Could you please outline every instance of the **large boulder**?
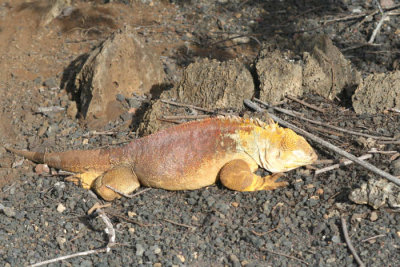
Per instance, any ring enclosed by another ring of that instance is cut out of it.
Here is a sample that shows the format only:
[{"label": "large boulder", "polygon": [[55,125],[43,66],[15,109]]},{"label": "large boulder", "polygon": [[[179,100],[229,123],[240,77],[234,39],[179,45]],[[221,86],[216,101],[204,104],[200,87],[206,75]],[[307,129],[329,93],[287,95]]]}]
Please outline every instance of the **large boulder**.
[{"label": "large boulder", "polygon": [[116,99],[116,95],[119,94],[130,97],[133,93],[141,95],[150,91],[153,87],[157,87],[163,83],[164,75],[163,66],[158,57],[151,49],[146,47],[143,40],[128,27],[114,33],[97,48],[91,52],[81,70],[76,76],[75,83],[79,96],[78,107],[80,113],[87,121],[90,128],[97,128],[103,126],[109,121],[114,119],[123,113],[122,106]]},{"label": "large boulder", "polygon": [[354,94],[352,98],[352,102],[355,112],[360,114],[364,113],[373,114],[382,112],[391,108],[400,109],[400,71],[396,71],[388,74],[383,73],[379,74],[372,74],[365,78],[363,82],[359,85]]},{"label": "large boulder", "polygon": [[361,81],[361,74],[353,68],[350,61],[346,59],[337,47],[333,45],[332,41],[325,35],[321,35],[309,40],[302,41],[308,44],[304,48],[309,51],[303,53],[304,68],[303,66],[303,82],[304,90],[313,92],[332,100],[339,96],[344,92],[350,96]]},{"label": "large boulder", "polygon": [[256,69],[260,85],[260,98],[261,100],[273,105],[284,99],[286,95],[297,96],[301,95],[303,93],[302,86],[302,66],[297,62],[291,59],[292,57],[289,52],[283,52],[276,50],[271,51],[268,48],[264,48],[260,53],[256,62]]},{"label": "large boulder", "polygon": [[181,81],[176,88],[176,96],[178,101],[195,105],[205,108],[209,108],[213,109],[224,108],[242,109],[244,99],[253,97],[254,91],[254,83],[250,71],[238,60],[233,60],[222,62],[216,60],[200,59],[189,65],[185,70]]}]

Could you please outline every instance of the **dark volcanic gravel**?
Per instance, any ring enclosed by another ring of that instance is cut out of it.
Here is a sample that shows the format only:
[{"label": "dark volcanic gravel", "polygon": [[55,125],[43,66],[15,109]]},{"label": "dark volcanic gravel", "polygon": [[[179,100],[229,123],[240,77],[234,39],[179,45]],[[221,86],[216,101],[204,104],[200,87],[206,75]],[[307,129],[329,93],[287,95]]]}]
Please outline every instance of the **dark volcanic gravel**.
[{"label": "dark volcanic gravel", "polygon": [[[349,233],[356,251],[367,266],[400,266],[400,210],[385,206],[377,210],[365,205],[356,205],[348,199],[349,192],[369,179],[379,177],[355,164],[313,177],[312,171],[304,168],[289,172],[283,179],[289,182],[289,187],[268,192],[236,192],[228,190],[219,184],[194,191],[171,191],[152,189],[130,199],[124,198],[103,209],[111,220],[116,232],[116,244],[110,252],[77,257],[49,266],[358,266],[345,243],[340,217],[346,218]],[[149,43],[164,42],[170,45],[163,55],[170,82],[179,79],[179,69],[194,61],[194,57],[207,57],[222,60],[239,57],[246,65],[254,60],[259,48],[258,42],[272,43],[283,49],[293,49],[300,35],[327,34],[339,48],[346,49],[367,41],[380,18],[379,13],[370,19],[342,20],[323,23],[328,20],[363,13],[369,14],[376,10],[375,1],[254,1],[224,0],[214,1],[143,1],[71,1],[84,5],[96,5],[106,9],[111,5],[121,11],[115,20],[124,21],[129,18],[124,10],[133,2],[149,13],[158,11],[165,20],[137,28]],[[0,167],[5,181],[0,191],[0,266],[24,266],[57,257],[103,247],[108,241],[103,220],[86,212],[99,200],[92,193],[63,180],[66,174],[37,174],[34,170],[35,164],[13,157],[0,145]],[[10,58],[36,75],[25,76],[16,69],[0,84],[6,93],[1,101],[3,120],[8,119],[10,128],[3,132],[15,132],[16,136],[2,134],[1,143],[20,148],[46,149],[57,151],[119,145],[134,138],[136,134],[126,127],[131,115],[127,113],[103,128],[116,133],[96,134],[89,131],[74,118],[67,116],[69,99],[66,92],[58,88],[63,69],[79,55],[89,50],[107,35],[104,31],[97,39],[82,39],[81,35],[64,37],[67,45],[56,52],[44,46],[46,61],[54,69],[51,75],[41,74],[38,62],[29,67],[19,55]],[[310,117],[336,126],[377,135],[400,136],[400,117],[394,113],[379,115],[356,115],[347,104],[349,99],[329,101],[314,95],[305,95],[304,100],[327,110],[323,115],[295,103],[289,103],[282,106],[301,112]],[[376,40],[381,46],[366,46],[342,52],[364,74],[398,70],[399,16],[390,16],[390,20],[384,24]],[[321,137],[353,154],[362,155],[369,150],[357,137],[349,135],[338,136],[333,133],[321,133]],[[391,155],[375,154],[369,162],[388,172],[398,171],[390,159]],[[338,159],[337,155],[311,142],[321,159]],[[1,18],[8,18],[12,1],[0,5]],[[137,108],[136,99],[118,94],[117,99]],[[65,110],[55,112],[37,112],[38,107],[59,106]],[[399,144],[379,145],[380,150],[400,150]],[[302,121],[282,117],[311,131]],[[244,38],[218,42],[241,34]],[[74,53],[68,51],[74,46]],[[5,28],[0,27],[0,35]],[[181,46],[171,45],[180,42]]]}]

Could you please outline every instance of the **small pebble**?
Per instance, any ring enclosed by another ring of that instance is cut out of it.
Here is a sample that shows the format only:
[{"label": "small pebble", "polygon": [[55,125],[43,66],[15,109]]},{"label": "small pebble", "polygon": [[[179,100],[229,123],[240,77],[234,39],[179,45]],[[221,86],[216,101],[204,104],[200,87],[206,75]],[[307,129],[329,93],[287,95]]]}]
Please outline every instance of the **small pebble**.
[{"label": "small pebble", "polygon": [[43,85],[49,88],[53,88],[58,87],[57,83],[55,79],[56,78],[50,78],[46,80],[43,83]]},{"label": "small pebble", "polygon": [[57,211],[60,213],[64,212],[66,209],[66,208],[63,204],[59,203],[57,207]]},{"label": "small pebble", "polygon": [[125,97],[121,94],[117,94],[116,97],[117,100],[121,102],[125,101]]},{"label": "small pebble", "polygon": [[371,212],[370,216],[370,220],[373,222],[377,220],[378,218],[378,213],[374,211],[372,212]]},{"label": "small pebble", "polygon": [[137,214],[136,213],[132,211],[128,211],[128,217],[131,218],[137,216]]},{"label": "small pebble", "polygon": [[144,247],[140,244],[136,244],[136,256],[142,257],[145,251]]},{"label": "small pebble", "polygon": [[0,211],[4,211],[2,212],[8,217],[15,217],[16,215],[16,213],[13,208],[7,207],[3,206],[5,205],[0,204]]},{"label": "small pebble", "polygon": [[184,263],[185,261],[185,257],[183,255],[179,254],[177,254],[176,256],[177,260],[178,258],[180,262]]},{"label": "small pebble", "polygon": [[240,205],[239,204],[238,202],[232,202],[231,205],[236,208]]},{"label": "small pebble", "polygon": [[229,260],[232,264],[232,266],[236,267],[240,267],[241,265],[238,257],[234,254],[230,254],[229,256]]},{"label": "small pebble", "polygon": [[340,243],[341,241],[339,236],[335,235],[333,236],[332,237],[332,242],[335,243]]},{"label": "small pebble", "polygon": [[127,121],[131,119],[132,118],[132,114],[128,112],[123,113],[121,116],[120,116],[123,121]]},{"label": "small pebble", "polygon": [[57,236],[56,239],[58,245],[61,250],[62,250],[66,247],[64,245],[66,242],[67,241],[65,237],[59,236]]},{"label": "small pebble", "polygon": [[44,173],[48,174],[46,173],[50,173],[50,170],[47,164],[37,164],[35,167],[35,172],[40,175],[44,174]]}]

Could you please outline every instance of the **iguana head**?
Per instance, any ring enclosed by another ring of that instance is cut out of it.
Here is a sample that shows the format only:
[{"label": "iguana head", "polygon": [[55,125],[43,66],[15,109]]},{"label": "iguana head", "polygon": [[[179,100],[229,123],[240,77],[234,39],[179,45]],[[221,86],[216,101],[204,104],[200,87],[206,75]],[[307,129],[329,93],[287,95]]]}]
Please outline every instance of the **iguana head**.
[{"label": "iguana head", "polygon": [[281,128],[275,124],[269,128],[269,138],[265,139],[264,153],[263,158],[260,154],[261,165],[266,169],[272,172],[284,172],[302,166],[310,164],[317,160],[317,156],[313,149],[305,139],[290,129],[285,128]]}]

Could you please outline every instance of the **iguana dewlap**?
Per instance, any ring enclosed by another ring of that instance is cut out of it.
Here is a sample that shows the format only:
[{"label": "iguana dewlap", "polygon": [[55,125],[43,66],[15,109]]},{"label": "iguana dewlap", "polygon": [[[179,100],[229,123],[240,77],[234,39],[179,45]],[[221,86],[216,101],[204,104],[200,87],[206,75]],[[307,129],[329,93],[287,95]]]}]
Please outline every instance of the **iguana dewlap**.
[{"label": "iguana dewlap", "polygon": [[[171,190],[191,190],[214,184],[219,178],[223,185],[233,190],[242,191],[269,190],[284,186],[287,182],[276,182],[282,172],[312,163],[317,159],[317,155],[304,138],[298,135],[291,130],[282,128],[273,122],[266,124],[257,120],[234,118],[213,118],[181,124],[142,138],[135,140],[123,147],[92,150],[76,150],[52,153],[42,153],[10,149],[9,150],[30,160],[48,165],[55,168],[78,173],[74,176],[84,188],[93,188],[103,199],[110,201],[121,196],[118,192],[128,194],[137,189],[140,185]],[[259,166],[273,173],[279,173],[263,177],[253,174]]]}]

